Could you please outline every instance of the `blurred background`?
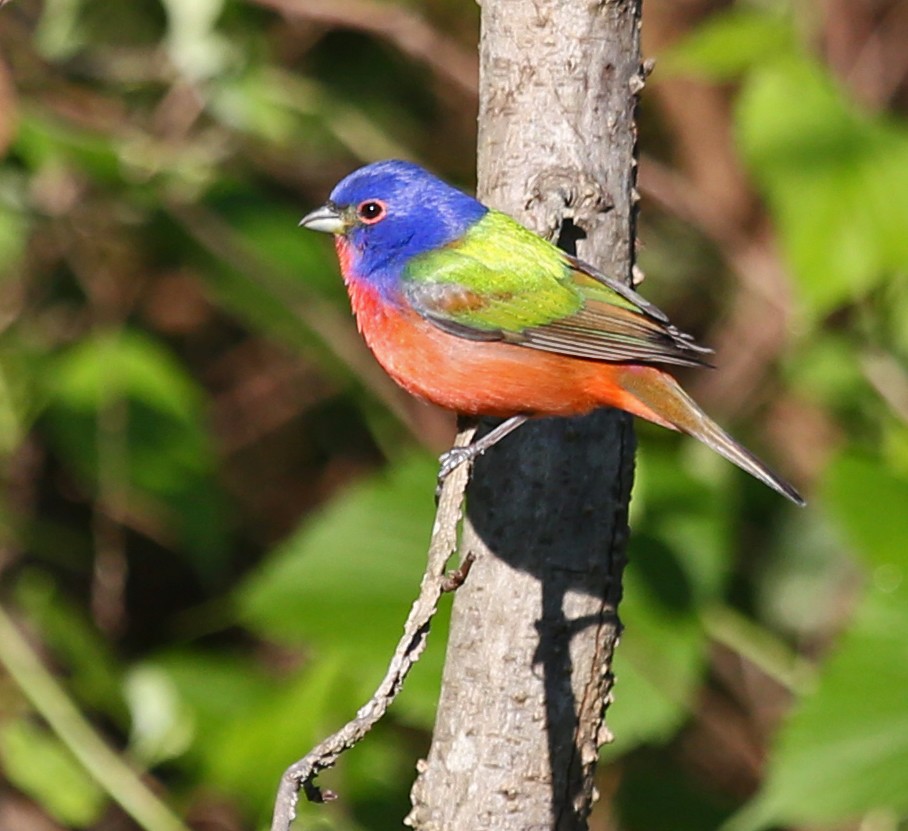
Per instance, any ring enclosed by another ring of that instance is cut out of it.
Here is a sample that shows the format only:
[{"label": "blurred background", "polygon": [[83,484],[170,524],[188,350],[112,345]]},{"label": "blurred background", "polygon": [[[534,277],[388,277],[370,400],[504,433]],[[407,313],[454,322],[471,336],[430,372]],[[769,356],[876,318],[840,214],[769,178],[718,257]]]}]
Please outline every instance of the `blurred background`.
[{"label": "blurred background", "polygon": [[[417,587],[432,524],[435,456],[452,439],[453,420],[399,393],[375,366],[355,332],[329,240],[295,226],[339,178],[362,163],[389,156],[416,159],[467,190],[474,186],[478,5],[450,0],[132,0],[12,0],[0,9],[0,824],[3,831],[149,829],[251,829],[264,827],[282,769],[351,716],[379,680]],[[811,504],[800,511],[690,440],[642,424],[616,688],[594,830],[908,829],[908,25],[908,3],[891,0],[646,0],[644,51],[658,63],[641,105],[641,290],[716,352],[717,370],[683,377],[705,408],[802,488]],[[303,807],[300,828],[346,830],[400,828],[416,761],[428,748],[445,638],[447,601],[424,656],[384,724],[320,781],[342,794],[332,806]]]}]

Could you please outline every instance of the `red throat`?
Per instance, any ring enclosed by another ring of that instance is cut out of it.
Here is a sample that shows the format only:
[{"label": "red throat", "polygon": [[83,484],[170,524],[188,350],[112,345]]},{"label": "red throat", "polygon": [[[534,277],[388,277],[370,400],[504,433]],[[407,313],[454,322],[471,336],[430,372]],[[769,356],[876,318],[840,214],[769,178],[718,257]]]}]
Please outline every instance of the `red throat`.
[{"label": "red throat", "polygon": [[352,263],[353,255],[352,246],[347,238],[339,235],[335,235],[334,241],[341,272],[345,282],[349,285],[353,274]]}]

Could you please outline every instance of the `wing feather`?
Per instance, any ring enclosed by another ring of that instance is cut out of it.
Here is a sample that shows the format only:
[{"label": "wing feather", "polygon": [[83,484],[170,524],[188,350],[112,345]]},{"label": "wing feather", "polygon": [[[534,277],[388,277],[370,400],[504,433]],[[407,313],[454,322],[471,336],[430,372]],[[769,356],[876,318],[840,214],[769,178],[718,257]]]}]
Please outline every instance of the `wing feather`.
[{"label": "wing feather", "polygon": [[417,312],[448,333],[474,340],[496,340],[584,359],[619,362],[709,366],[704,356],[712,351],[695,343],[693,338],[670,323],[666,315],[634,290],[536,236],[506,216],[491,211],[478,223],[480,234],[469,233],[460,241],[424,256],[407,271],[401,287],[406,300]]}]

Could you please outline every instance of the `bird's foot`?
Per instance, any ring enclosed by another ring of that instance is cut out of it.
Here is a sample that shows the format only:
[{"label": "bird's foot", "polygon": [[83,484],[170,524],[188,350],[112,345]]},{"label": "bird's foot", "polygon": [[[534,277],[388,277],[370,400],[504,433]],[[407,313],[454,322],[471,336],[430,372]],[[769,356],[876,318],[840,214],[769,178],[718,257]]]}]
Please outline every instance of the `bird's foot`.
[{"label": "bird's foot", "polygon": [[477,454],[473,448],[473,444],[465,447],[454,447],[444,453],[439,457],[440,467],[437,478],[436,493],[436,504],[440,498],[442,488],[445,481],[452,472],[461,465],[467,463],[471,463]]},{"label": "bird's foot", "polygon": [[481,438],[464,447],[453,447],[439,458],[440,468],[438,476],[436,491],[436,502],[438,501],[444,481],[456,468],[465,463],[471,463],[499,441],[526,421],[530,417],[524,414],[513,416],[502,422]]},{"label": "bird's foot", "polygon": [[443,483],[454,470],[462,464],[471,462],[474,458],[476,454],[473,450],[472,444],[465,447],[454,447],[442,454],[439,459],[440,465],[438,476],[439,484]]}]

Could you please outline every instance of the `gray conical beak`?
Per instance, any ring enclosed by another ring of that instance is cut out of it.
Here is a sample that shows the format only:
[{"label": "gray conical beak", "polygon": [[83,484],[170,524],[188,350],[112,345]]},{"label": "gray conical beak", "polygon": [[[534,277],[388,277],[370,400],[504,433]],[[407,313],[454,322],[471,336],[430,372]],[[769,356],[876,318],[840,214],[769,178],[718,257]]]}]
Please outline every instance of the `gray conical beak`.
[{"label": "gray conical beak", "polygon": [[341,213],[336,206],[328,203],[305,215],[299,223],[299,227],[303,227],[317,231],[334,234],[341,234],[345,232],[347,225]]}]

